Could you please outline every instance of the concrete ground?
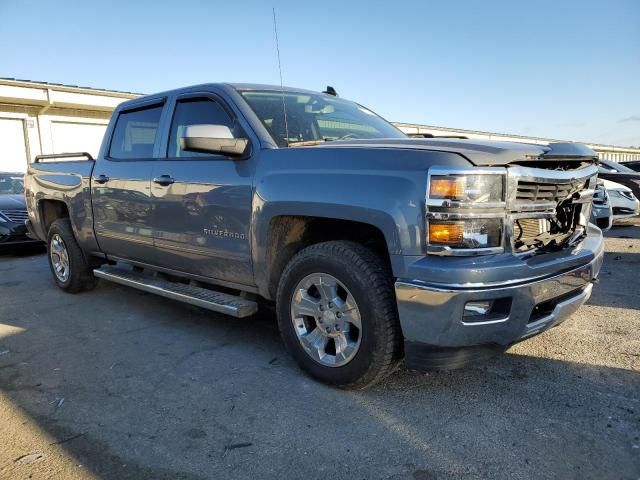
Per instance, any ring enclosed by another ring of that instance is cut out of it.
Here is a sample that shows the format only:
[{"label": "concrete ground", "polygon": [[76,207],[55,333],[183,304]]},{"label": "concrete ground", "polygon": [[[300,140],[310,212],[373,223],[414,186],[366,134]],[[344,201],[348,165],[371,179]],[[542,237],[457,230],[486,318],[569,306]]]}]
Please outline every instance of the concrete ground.
[{"label": "concrete ground", "polygon": [[464,370],[436,373],[398,372],[382,384],[363,392],[346,392],[326,387],[307,378],[285,354],[273,317],[264,314],[245,321],[224,317],[102,281],[95,291],[71,296],[55,288],[43,254],[0,254],[0,479],[46,478],[183,479],[222,478],[441,479],[456,478],[527,479],[538,478],[589,479],[639,479],[640,471],[640,227],[618,228],[609,235],[604,269],[589,304],[561,326],[514,347],[504,356]]}]

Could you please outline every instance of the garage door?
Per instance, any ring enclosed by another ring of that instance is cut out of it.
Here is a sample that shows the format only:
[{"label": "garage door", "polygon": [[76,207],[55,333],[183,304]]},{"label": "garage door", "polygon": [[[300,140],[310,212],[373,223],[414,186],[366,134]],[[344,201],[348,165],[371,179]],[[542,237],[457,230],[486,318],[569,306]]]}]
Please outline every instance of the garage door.
[{"label": "garage door", "polygon": [[104,133],[106,129],[106,125],[87,124],[80,123],[60,122],[51,122],[51,131],[53,146],[53,153],[80,152],[87,152],[96,157],[97,157]]},{"label": "garage door", "polygon": [[25,172],[27,168],[27,152],[24,131],[24,121],[15,119],[0,118],[0,171],[11,172]]}]

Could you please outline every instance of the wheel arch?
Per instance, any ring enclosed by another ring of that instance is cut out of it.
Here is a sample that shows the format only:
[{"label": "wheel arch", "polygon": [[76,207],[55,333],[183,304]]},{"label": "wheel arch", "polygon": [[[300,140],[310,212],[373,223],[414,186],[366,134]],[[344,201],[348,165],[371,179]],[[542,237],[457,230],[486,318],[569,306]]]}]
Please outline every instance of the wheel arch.
[{"label": "wheel arch", "polygon": [[37,207],[40,219],[40,223],[42,227],[45,239],[47,235],[51,224],[56,220],[60,218],[70,218],[70,214],[68,206],[65,202],[61,200],[45,198],[38,201]]},{"label": "wheel arch", "polygon": [[269,299],[274,299],[280,276],[290,259],[301,250],[313,244],[336,240],[349,240],[364,245],[380,256],[392,271],[392,251],[389,247],[387,237],[379,226],[369,223],[337,217],[280,214],[270,218],[260,250],[262,253],[261,258],[257,259],[257,281],[261,294]]}]

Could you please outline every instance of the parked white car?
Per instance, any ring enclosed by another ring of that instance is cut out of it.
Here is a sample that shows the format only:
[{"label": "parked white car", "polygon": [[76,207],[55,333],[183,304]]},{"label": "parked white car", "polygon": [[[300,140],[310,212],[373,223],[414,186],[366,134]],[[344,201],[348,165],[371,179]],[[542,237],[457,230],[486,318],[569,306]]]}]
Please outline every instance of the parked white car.
[{"label": "parked white car", "polygon": [[593,199],[590,222],[599,227],[603,232],[609,230],[613,223],[613,217],[612,208],[607,190],[603,180],[598,179],[595,190]]},{"label": "parked white car", "polygon": [[640,214],[640,202],[634,195],[631,189],[625,186],[609,180],[601,179],[604,183],[607,191],[612,209],[614,225],[619,224],[628,223],[630,219]]}]

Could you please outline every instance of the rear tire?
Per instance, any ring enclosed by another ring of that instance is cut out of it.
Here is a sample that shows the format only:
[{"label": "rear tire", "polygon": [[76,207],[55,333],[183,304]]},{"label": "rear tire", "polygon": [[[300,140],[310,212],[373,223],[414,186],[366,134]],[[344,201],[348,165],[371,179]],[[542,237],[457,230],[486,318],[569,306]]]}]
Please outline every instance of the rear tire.
[{"label": "rear tire", "polygon": [[391,272],[383,260],[370,250],[360,244],[348,241],[330,241],[307,247],[294,256],[285,268],[280,280],[277,293],[278,324],[285,347],[305,372],[324,383],[347,389],[364,389],[379,381],[396,369],[402,357],[402,336],[399,322]]},{"label": "rear tire", "polygon": [[47,254],[49,265],[55,281],[59,288],[69,293],[76,293],[95,288],[99,280],[93,274],[93,270],[79,246],[75,238],[69,218],[61,218],[53,222],[49,229],[47,239]]}]

